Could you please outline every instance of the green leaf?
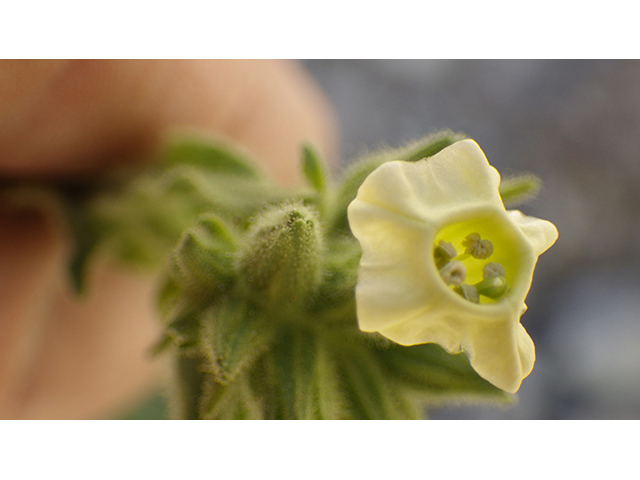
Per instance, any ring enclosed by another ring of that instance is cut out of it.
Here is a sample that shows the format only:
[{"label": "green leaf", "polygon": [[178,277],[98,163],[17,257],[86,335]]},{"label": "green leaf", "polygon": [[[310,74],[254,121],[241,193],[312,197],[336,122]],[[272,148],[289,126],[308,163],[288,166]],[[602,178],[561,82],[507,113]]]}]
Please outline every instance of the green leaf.
[{"label": "green leaf", "polygon": [[203,311],[200,318],[202,327],[201,348],[207,359],[208,369],[216,376],[216,380],[220,383],[227,384],[234,382],[242,372],[251,367],[252,363],[265,351],[269,348],[273,340],[274,328],[257,310],[252,308],[240,299],[231,298]]},{"label": "green leaf", "polygon": [[163,160],[166,165],[181,164],[186,164],[198,166],[216,174],[226,174],[255,179],[259,179],[261,176],[251,159],[246,155],[240,152],[238,148],[220,140],[214,141],[194,136],[175,136],[167,145]]},{"label": "green leaf", "polygon": [[402,346],[393,344],[388,348],[375,351],[375,356],[385,372],[399,382],[414,390],[431,395],[449,396],[458,395],[476,395],[490,396],[506,400],[510,398],[507,394],[479,376],[470,365],[466,354],[449,354],[437,344],[426,344],[411,346]]}]

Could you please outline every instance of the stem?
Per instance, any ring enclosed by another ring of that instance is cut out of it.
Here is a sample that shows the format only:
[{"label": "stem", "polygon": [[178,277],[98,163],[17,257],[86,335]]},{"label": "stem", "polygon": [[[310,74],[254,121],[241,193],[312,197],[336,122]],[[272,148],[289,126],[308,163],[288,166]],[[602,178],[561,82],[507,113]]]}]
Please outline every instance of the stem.
[{"label": "stem", "polygon": [[177,389],[175,413],[178,418],[185,420],[196,420],[200,418],[199,409],[199,403],[203,393],[203,384],[204,374],[200,370],[201,359],[178,353],[176,361],[176,385]]}]

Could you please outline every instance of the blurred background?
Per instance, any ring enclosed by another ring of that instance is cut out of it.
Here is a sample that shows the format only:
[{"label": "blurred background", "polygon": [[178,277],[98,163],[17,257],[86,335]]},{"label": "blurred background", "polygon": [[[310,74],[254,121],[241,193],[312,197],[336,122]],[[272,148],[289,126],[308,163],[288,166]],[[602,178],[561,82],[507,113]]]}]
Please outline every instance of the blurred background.
[{"label": "blurred background", "polygon": [[351,159],[368,149],[384,145],[396,146],[444,127],[463,132],[478,142],[491,162],[502,174],[530,171],[544,180],[540,197],[519,208],[525,213],[552,221],[559,229],[559,241],[540,258],[522,322],[537,346],[537,360],[533,372],[522,384],[516,405],[507,408],[491,406],[450,406],[430,411],[432,419],[640,419],[640,155],[640,61],[554,61],[342,60],[304,61],[305,65],[335,105],[342,135],[342,158]]},{"label": "blurred background", "polygon": [[[559,230],[559,241],[540,258],[522,322],[536,344],[537,360],[532,374],[523,381],[516,404],[507,407],[488,405],[452,405],[428,411],[432,419],[640,419],[640,238],[640,61],[565,61],[329,60],[302,62],[333,102],[340,124],[343,166],[363,152],[382,146],[395,146],[443,128],[462,131],[479,143],[489,160],[503,174],[532,172],[544,180],[540,197],[519,208],[526,214],[552,221]],[[162,398],[156,398],[143,409],[131,413],[128,418],[158,418],[164,415]]]}]

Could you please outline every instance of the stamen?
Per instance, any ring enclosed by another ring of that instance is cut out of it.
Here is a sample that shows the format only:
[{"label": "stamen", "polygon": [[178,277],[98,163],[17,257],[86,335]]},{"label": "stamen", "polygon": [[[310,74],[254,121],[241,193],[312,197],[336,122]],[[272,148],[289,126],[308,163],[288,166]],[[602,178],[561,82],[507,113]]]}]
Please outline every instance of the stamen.
[{"label": "stamen", "polygon": [[486,239],[482,240],[480,234],[476,232],[473,232],[465,237],[465,239],[462,243],[462,246],[466,248],[465,253],[470,255],[477,259],[485,259],[490,257],[493,252],[493,247],[492,242]]},{"label": "stamen", "polygon": [[453,261],[446,264],[440,271],[441,277],[447,285],[453,285],[458,286],[462,284],[466,278],[466,270],[462,263],[457,261]]},{"label": "stamen", "polygon": [[503,296],[508,290],[508,285],[504,276],[493,276],[485,279],[475,285],[476,288],[479,294],[493,299],[497,299]]},{"label": "stamen", "polygon": [[465,299],[473,303],[479,303],[479,295],[477,290],[475,286],[467,284],[463,284],[453,289],[455,292],[460,295]]},{"label": "stamen", "polygon": [[500,276],[505,277],[506,273],[505,269],[498,263],[488,262],[483,268],[483,279]]},{"label": "stamen", "polygon": [[446,242],[440,240],[439,244],[435,247],[434,252],[434,259],[438,270],[442,269],[451,259],[457,256],[457,252],[452,243]]}]

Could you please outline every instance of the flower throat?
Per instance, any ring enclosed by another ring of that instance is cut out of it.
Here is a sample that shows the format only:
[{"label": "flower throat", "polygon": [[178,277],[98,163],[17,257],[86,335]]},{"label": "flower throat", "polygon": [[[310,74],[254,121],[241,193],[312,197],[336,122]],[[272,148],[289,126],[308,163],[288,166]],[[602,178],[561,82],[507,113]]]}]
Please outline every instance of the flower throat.
[{"label": "flower throat", "polygon": [[[454,292],[473,303],[492,303],[499,300],[510,290],[505,277],[506,275],[505,269],[499,263],[485,262],[493,255],[494,245],[490,240],[482,238],[478,232],[471,232],[460,242],[460,246],[465,250],[459,255],[453,243],[441,239],[434,248],[434,261],[442,279]],[[465,283],[469,272],[475,272],[477,277],[481,268],[482,279],[475,284]]]}]

